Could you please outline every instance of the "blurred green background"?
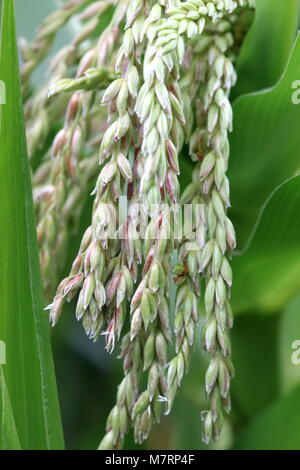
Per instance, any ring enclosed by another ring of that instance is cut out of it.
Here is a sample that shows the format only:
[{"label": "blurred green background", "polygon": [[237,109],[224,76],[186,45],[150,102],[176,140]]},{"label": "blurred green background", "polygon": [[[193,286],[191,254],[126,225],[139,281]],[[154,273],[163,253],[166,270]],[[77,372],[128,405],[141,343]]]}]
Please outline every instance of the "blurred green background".
[{"label": "blurred green background", "polygon": [[[233,305],[236,318],[232,333],[233,355],[236,373],[232,388],[233,412],[215,448],[262,449],[300,449],[300,366],[292,363],[292,343],[300,338],[300,184],[299,176],[284,184],[287,179],[296,175],[300,166],[300,107],[291,104],[291,83],[300,78],[300,40],[296,43],[293,56],[284,78],[278,86],[264,93],[241,95],[275,86],[285,69],[295,40],[299,17],[299,0],[257,0],[258,10],[254,24],[244,44],[238,66],[239,80],[234,92],[235,129],[231,137],[232,156],[230,170],[232,185],[232,217],[236,225],[240,250],[245,248],[264,204],[268,201],[247,253],[234,258],[235,287],[233,293]],[[81,326],[74,320],[72,304],[52,333],[52,339],[66,444],[69,449],[96,449],[104,430],[106,417],[114,403],[117,385],[122,375],[121,363],[116,360],[117,352],[108,357],[101,338],[95,345],[87,339]],[[207,360],[201,352],[198,339],[190,372],[184,382],[171,416],[163,419],[160,427],[156,426],[144,448],[153,449],[201,449],[201,410],[206,406],[202,383]],[[17,34],[32,40],[37,25],[55,6],[56,1],[16,0]],[[69,39],[77,25],[73,23],[64,29],[55,43],[54,50]],[[72,239],[66,273],[79,244],[80,233]],[[82,232],[90,217],[91,200],[85,209],[80,226]],[[34,76],[34,83],[40,83],[46,73],[44,64]],[[190,165],[187,160],[186,167],[181,177],[183,186],[189,177]],[[134,443],[129,435],[125,448],[134,449]]]}]

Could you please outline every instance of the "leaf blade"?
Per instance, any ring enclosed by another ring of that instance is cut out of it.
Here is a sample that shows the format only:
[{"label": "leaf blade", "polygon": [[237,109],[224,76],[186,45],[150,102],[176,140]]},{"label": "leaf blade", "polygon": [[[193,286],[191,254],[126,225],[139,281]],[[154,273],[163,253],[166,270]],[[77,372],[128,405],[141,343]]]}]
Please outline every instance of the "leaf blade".
[{"label": "leaf blade", "polygon": [[234,104],[234,130],[230,137],[231,155],[229,174],[232,189],[231,196],[233,210],[230,212],[237,230],[239,245],[244,246],[261,208],[266,199],[275,188],[284,181],[298,172],[300,157],[300,135],[298,131],[298,123],[300,119],[300,106],[292,103],[292,84],[300,73],[300,38],[298,34],[286,71],[276,86],[269,90],[240,97]]},{"label": "leaf blade", "polygon": [[238,80],[237,85],[233,91],[233,97],[273,86],[279,79],[283,72],[290,54],[291,49],[297,32],[300,7],[300,0],[291,0],[287,2],[284,0],[259,0],[256,3],[256,10],[254,22],[245,40],[240,53],[237,64],[238,72]]},{"label": "leaf blade", "polygon": [[15,418],[14,418],[9,395],[7,388],[3,371],[2,366],[0,366],[0,414],[1,418],[0,439],[0,448],[6,450],[21,450],[21,447],[16,427]]},{"label": "leaf blade", "polygon": [[297,215],[300,202],[300,176],[298,175],[285,182],[276,189],[269,198],[262,211],[247,247],[240,255],[233,258],[232,264],[235,275],[235,281],[233,285],[232,300],[233,309],[236,313],[247,312],[265,312],[272,313],[281,309],[285,304],[300,288],[300,261],[298,256],[300,249],[300,221]]},{"label": "leaf blade", "polygon": [[26,146],[20,88],[17,51],[15,35],[14,4],[9,0],[4,0],[2,6],[2,21],[0,49],[0,79],[5,86],[6,96],[6,104],[2,106],[0,134],[1,147],[0,152],[0,224],[2,228],[0,236],[0,252],[2,263],[0,278],[0,296],[3,300],[0,313],[0,330],[1,340],[5,341],[7,349],[7,362],[3,371],[22,449],[38,449],[63,448],[63,439],[50,343],[48,322],[42,308],[43,303],[39,269],[37,245],[28,160]]},{"label": "leaf blade", "polygon": [[300,393],[300,385],[290,393],[276,401],[259,415],[237,440],[234,447],[235,450],[298,450],[300,446],[300,433],[299,429],[300,411],[299,405]]}]

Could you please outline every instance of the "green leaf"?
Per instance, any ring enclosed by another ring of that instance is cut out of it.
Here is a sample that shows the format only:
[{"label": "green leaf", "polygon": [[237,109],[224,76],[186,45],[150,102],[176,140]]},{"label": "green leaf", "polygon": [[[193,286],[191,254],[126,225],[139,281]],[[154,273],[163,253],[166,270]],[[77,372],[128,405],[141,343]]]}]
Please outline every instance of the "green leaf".
[{"label": "green leaf", "polygon": [[0,448],[6,450],[20,450],[21,448],[19,438],[17,431],[10,400],[9,394],[6,385],[3,370],[1,365],[0,368],[0,415],[1,419],[0,438]]},{"label": "green leaf", "polygon": [[254,315],[243,315],[236,318],[231,334],[233,361],[235,368],[235,376],[232,382],[232,389],[233,413],[239,413],[241,419],[248,418],[262,411],[264,407],[273,401],[279,395],[279,374],[277,357],[278,331],[279,317],[275,315],[269,316]]},{"label": "green leaf", "polygon": [[299,322],[300,300],[300,294],[293,298],[280,317],[279,338],[279,358],[280,380],[280,387],[282,392],[285,393],[289,392],[296,386],[300,384],[300,326]]},{"label": "green leaf", "polygon": [[256,0],[256,8],[255,19],[242,47],[238,62],[238,80],[237,85],[233,92],[233,98],[242,94],[259,90],[272,86],[278,81],[284,70],[297,32],[300,4],[300,0]]},{"label": "green leaf", "polygon": [[[6,365],[3,365],[3,377],[1,381],[2,397],[9,397],[11,411],[5,406],[5,424],[11,426],[10,435],[14,435],[13,422],[19,437],[21,449],[63,449],[63,438],[51,350],[47,317],[43,309],[43,305],[38,258],[38,254],[28,161],[23,119],[18,64],[18,56],[15,35],[14,4],[12,0],[3,0],[0,51],[0,77],[3,103],[1,107],[0,148],[0,248],[1,269],[0,274],[0,340],[6,343]],[[2,413],[0,427],[4,425]]]},{"label": "green leaf", "polygon": [[275,312],[282,308],[285,304],[300,288],[300,220],[299,216],[300,198],[300,176],[295,176],[277,188],[268,200],[262,212],[246,250],[240,256],[235,256],[232,262],[234,273],[233,297],[232,302],[234,311],[238,313],[243,311],[258,312]]},{"label": "green leaf", "polygon": [[300,166],[300,134],[299,130],[300,114],[300,106],[292,103],[292,94],[296,91],[291,87],[295,80],[300,77],[300,35],[296,41],[286,70],[282,78],[276,86],[270,90],[260,93],[244,96],[238,99],[233,106],[234,116],[234,131],[230,138],[231,148],[231,156],[229,176],[232,190],[232,217],[237,230],[239,243],[243,246],[251,230],[263,204],[272,191],[281,183],[296,173]]},{"label": "green leaf", "polygon": [[233,449],[246,450],[299,450],[300,446],[300,429],[299,425],[300,417],[300,409],[299,405],[300,397],[300,385],[290,393],[276,401],[258,416],[249,427],[238,439]]}]

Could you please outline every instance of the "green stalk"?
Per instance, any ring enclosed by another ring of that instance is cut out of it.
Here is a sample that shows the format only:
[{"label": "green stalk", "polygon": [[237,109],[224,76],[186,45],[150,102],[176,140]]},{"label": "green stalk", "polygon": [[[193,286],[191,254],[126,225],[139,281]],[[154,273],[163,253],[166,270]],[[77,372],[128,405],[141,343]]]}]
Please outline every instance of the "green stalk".
[{"label": "green stalk", "polygon": [[17,49],[15,31],[14,5],[13,0],[3,0],[0,45],[0,105],[1,109],[0,134],[0,261],[0,341],[4,342],[6,350],[6,364],[2,365],[0,372],[0,449],[62,449],[64,445],[51,348],[47,316],[43,310],[43,302],[38,257],[38,252],[32,198],[32,193],[23,118]]}]

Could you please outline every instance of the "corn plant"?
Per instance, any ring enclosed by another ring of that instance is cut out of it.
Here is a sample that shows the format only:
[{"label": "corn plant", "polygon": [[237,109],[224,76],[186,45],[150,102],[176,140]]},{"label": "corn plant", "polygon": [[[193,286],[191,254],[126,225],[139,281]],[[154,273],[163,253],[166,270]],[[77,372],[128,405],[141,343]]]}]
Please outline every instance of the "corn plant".
[{"label": "corn plant", "polygon": [[[13,0],[2,0],[0,48],[1,268],[0,379],[0,449],[62,449],[64,442],[49,334],[52,326],[60,394],[67,447],[85,447],[69,425],[64,403],[70,391],[62,385],[68,373],[61,369],[64,348],[86,350],[88,341],[94,342],[93,350],[112,372],[93,371],[104,380],[97,393],[95,434],[88,446],[104,450],[117,450],[139,445],[145,448],[176,448],[297,449],[300,445],[298,422],[300,325],[296,317],[299,301],[300,199],[299,159],[300,79],[299,0],[209,0],[68,0],[42,21],[33,40],[19,39],[21,63],[19,72]],[[80,321],[89,340],[77,335],[71,316]],[[64,44],[53,52],[57,38],[72,24]],[[116,390],[104,382],[107,377],[120,377]],[[45,77],[36,79],[41,63],[48,63]],[[291,430],[283,435],[281,429],[287,422]],[[78,367],[74,355],[69,367]],[[72,387],[80,386],[73,376]],[[103,405],[101,390],[108,399]],[[159,435],[166,428],[165,439]]]}]

